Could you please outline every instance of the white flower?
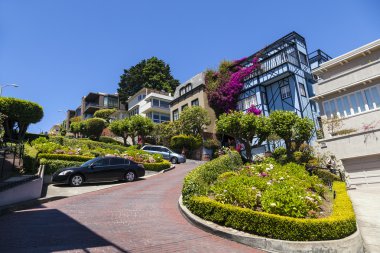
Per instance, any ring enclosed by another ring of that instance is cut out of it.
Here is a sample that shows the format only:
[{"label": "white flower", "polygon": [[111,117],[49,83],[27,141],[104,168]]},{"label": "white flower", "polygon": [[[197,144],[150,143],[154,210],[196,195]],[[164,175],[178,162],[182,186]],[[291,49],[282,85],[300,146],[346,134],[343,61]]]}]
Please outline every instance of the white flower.
[{"label": "white flower", "polygon": [[270,169],[273,169],[274,168],[273,164],[269,164]]},{"label": "white flower", "polygon": [[253,185],[252,190],[256,190],[256,186],[255,188]]},{"label": "white flower", "polygon": [[223,193],[227,192],[226,188],[223,192],[225,192]]},{"label": "white flower", "polygon": [[271,185],[271,182],[269,181],[266,183],[269,185]]},{"label": "white flower", "polygon": [[315,200],[311,197],[307,196],[304,198],[310,201],[314,201]]},{"label": "white flower", "polygon": [[276,205],[276,203],[271,203],[270,205],[271,207],[275,207]]},{"label": "white flower", "polygon": [[284,180],[284,178],[282,177],[278,180]]}]

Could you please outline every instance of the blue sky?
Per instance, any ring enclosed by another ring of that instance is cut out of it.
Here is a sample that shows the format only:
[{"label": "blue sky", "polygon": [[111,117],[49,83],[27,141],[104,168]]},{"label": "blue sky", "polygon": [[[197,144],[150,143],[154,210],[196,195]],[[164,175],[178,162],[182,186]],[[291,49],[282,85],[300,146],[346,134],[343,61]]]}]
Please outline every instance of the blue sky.
[{"label": "blue sky", "polygon": [[251,54],[293,30],[306,37],[309,52],[319,48],[334,57],[380,38],[380,2],[375,0],[349,1],[261,1],[243,0],[227,1],[197,0],[187,1],[163,0],[159,1],[99,0],[0,0],[0,85],[16,83],[19,88],[7,87],[3,89],[3,96],[12,96],[37,102],[43,106],[45,115],[42,121],[30,127],[29,132],[48,131],[52,125],[62,121],[65,117],[65,110],[78,107],[81,97],[91,91],[98,92],[115,93],[124,68],[128,68],[149,57],[156,56],[170,64],[173,76],[182,82],[207,68],[215,68],[222,59],[237,59]]}]

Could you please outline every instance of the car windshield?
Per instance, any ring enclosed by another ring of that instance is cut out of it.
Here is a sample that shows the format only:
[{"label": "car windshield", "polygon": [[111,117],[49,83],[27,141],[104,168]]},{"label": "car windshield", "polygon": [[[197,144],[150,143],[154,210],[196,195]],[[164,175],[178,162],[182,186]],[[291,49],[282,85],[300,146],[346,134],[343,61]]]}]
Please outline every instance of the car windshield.
[{"label": "car windshield", "polygon": [[87,167],[96,161],[100,159],[99,157],[92,159],[82,164],[80,167]]}]

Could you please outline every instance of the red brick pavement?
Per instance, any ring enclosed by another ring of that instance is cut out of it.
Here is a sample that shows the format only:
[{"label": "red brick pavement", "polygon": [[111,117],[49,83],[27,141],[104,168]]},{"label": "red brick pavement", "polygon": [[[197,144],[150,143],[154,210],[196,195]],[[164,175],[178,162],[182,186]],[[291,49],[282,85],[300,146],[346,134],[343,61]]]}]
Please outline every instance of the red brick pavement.
[{"label": "red brick pavement", "polygon": [[58,251],[69,252],[198,252],[204,253],[213,252],[262,252],[249,247],[205,232],[192,225],[181,215],[177,204],[181,189],[183,179],[187,172],[194,168],[195,164],[188,163],[184,165],[177,165],[176,169],[169,172],[145,179],[98,191],[80,195],[52,202],[32,209],[16,212],[0,217],[0,252],[54,252]]}]

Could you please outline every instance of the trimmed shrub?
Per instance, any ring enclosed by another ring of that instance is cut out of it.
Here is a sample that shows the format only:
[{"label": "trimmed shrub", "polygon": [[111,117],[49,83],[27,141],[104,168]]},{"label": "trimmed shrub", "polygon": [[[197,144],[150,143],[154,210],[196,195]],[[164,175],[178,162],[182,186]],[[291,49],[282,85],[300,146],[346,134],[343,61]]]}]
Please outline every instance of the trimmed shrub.
[{"label": "trimmed shrub", "polygon": [[325,184],[332,183],[334,181],[341,181],[340,177],[332,173],[327,170],[323,169],[314,169],[312,173],[317,176],[321,179],[322,179]]},{"label": "trimmed shrub", "polygon": [[296,241],[315,241],[340,239],[348,236],[356,231],[356,223],[355,216],[352,205],[343,182],[334,182],[333,188],[336,192],[336,198],[333,204],[333,213],[329,217],[317,219],[311,219],[295,218],[255,211],[247,208],[238,207],[227,204],[223,204],[204,196],[193,196],[185,202],[186,206],[196,215],[210,221],[242,231],[248,232],[257,235],[276,239]]},{"label": "trimmed shrub", "polygon": [[71,167],[75,167],[79,166],[84,162],[72,161],[56,160],[52,160],[44,158],[40,159],[40,165],[45,165],[45,174],[52,174],[58,170],[64,168]]},{"label": "trimmed shrub", "polygon": [[240,156],[238,152],[233,151],[226,154],[218,158],[206,163],[201,165],[187,174],[186,178],[185,176],[182,192],[184,203],[192,196],[196,196],[205,195],[208,193],[210,184],[214,182],[218,177],[222,173],[236,170],[242,165],[242,161]]},{"label": "trimmed shrub", "polygon": [[61,160],[70,161],[85,162],[89,160],[95,158],[93,157],[77,155],[56,154],[52,154],[40,153],[38,156],[39,159],[45,158],[49,160]]},{"label": "trimmed shrub", "polygon": [[25,172],[29,174],[33,174],[37,173],[38,159],[38,155],[39,151],[31,146],[27,144],[26,143],[24,147],[23,166],[24,172]]},{"label": "trimmed shrub", "polygon": [[178,136],[173,136],[171,139],[171,147],[172,147],[177,150],[181,150],[184,148],[190,150],[194,150],[198,148],[202,145],[202,138],[201,140],[200,136],[184,135],[183,135],[176,135]]},{"label": "trimmed shrub", "polygon": [[107,143],[115,145],[123,145],[122,143],[110,137],[102,136],[99,137],[99,142]]},{"label": "trimmed shrub", "polygon": [[164,161],[157,163],[143,163],[145,170],[155,171],[159,171],[170,168],[171,164],[171,163],[165,160]]}]

